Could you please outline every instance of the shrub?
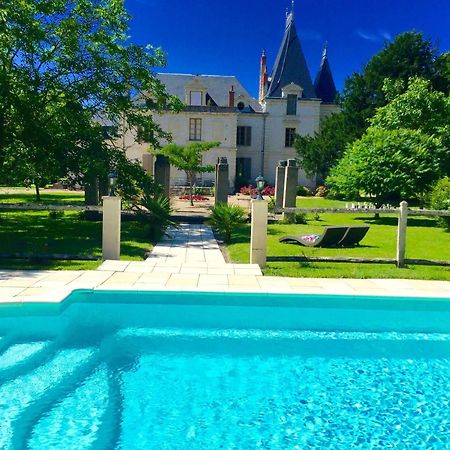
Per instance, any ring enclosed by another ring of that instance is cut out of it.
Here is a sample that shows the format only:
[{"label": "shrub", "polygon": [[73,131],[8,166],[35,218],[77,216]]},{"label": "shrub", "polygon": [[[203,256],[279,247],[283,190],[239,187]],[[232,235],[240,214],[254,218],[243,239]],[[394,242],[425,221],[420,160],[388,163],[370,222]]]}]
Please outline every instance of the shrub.
[{"label": "shrub", "polygon": [[273,186],[267,185],[262,191],[262,195],[264,195],[272,197],[275,195],[275,187]]},{"label": "shrub", "polygon": [[102,220],[102,216],[100,212],[95,210],[83,210],[78,212],[78,218],[79,220],[96,221],[100,221]]},{"label": "shrub", "polygon": [[48,216],[51,219],[55,219],[62,218],[64,215],[64,211],[62,210],[50,210]]},{"label": "shrub", "polygon": [[219,203],[214,207],[208,220],[208,224],[223,237],[225,242],[230,242],[232,234],[240,224],[244,223],[246,219],[246,213],[242,208],[238,206]]},{"label": "shrub", "polygon": [[135,211],[138,215],[138,219],[149,226],[149,236],[152,241],[156,241],[166,234],[169,227],[175,227],[176,223],[171,218],[172,209],[171,208],[169,199],[165,196],[163,194],[155,193],[152,186],[145,186],[140,196],[134,198],[133,204],[131,209]]},{"label": "shrub", "polygon": [[306,224],[307,222],[307,217],[306,213],[296,213],[294,214],[286,214],[284,218],[283,219],[279,221],[279,223],[284,224]]},{"label": "shrub", "polygon": [[[436,183],[433,189],[431,194],[430,201],[431,208],[438,210],[450,210],[450,177],[444,177]],[[438,217],[437,220],[439,225],[450,230],[450,217]]]},{"label": "shrub", "polygon": [[318,186],[315,192],[315,196],[318,197],[326,197],[329,191],[327,187],[322,185],[320,186]]},{"label": "shrub", "polygon": [[256,195],[256,188],[254,188],[250,183],[249,185],[243,186],[240,188],[239,193],[245,195],[249,195],[253,196]]},{"label": "shrub", "polygon": [[308,187],[304,186],[297,186],[297,195],[300,196],[312,196],[312,192],[311,191]]}]

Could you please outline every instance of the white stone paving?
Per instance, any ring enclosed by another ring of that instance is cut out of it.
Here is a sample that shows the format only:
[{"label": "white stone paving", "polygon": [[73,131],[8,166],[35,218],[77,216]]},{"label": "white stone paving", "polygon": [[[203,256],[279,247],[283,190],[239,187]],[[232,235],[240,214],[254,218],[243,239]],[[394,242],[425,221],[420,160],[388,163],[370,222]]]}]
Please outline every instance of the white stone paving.
[{"label": "white stone paving", "polygon": [[264,277],[258,265],[227,263],[224,258],[210,228],[205,225],[182,224],[178,230],[173,230],[170,238],[165,238],[155,247],[149,258],[144,261],[105,261],[97,270],[85,271],[0,271],[0,303],[45,302],[60,302],[75,289],[154,291],[158,290],[287,293],[386,296],[419,297],[436,297],[450,300],[450,281],[434,281],[398,279],[328,279],[312,278]]}]

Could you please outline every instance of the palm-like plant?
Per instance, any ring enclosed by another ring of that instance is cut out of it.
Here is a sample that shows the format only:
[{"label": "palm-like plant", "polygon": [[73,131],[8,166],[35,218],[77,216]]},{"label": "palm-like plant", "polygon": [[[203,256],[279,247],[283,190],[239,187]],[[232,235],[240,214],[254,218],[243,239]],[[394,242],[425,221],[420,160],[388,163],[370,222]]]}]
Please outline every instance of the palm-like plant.
[{"label": "palm-like plant", "polygon": [[208,222],[214,230],[218,232],[223,238],[225,242],[230,242],[232,234],[240,224],[244,223],[246,219],[246,213],[242,208],[238,206],[219,203],[213,208],[210,216]]}]

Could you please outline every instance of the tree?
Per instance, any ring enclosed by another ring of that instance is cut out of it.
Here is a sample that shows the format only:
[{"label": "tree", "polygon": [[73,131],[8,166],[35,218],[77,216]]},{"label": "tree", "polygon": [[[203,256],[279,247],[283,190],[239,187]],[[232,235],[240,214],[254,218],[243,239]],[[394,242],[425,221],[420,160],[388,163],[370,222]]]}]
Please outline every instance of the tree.
[{"label": "tree", "polygon": [[301,166],[305,171],[308,176],[316,176],[316,183],[322,185],[328,174],[330,169],[342,156],[345,150],[347,144],[355,139],[355,135],[342,113],[338,113],[327,117],[321,122],[319,131],[313,136],[305,136],[297,135],[294,143]]},{"label": "tree", "polygon": [[170,144],[159,150],[154,151],[155,154],[160,154],[168,157],[170,163],[180,170],[183,170],[186,174],[189,187],[189,197],[191,206],[193,206],[193,186],[195,183],[197,173],[205,173],[214,171],[214,166],[210,165],[203,165],[202,160],[203,154],[211,149],[220,145],[220,142],[192,142],[186,146],[182,146],[174,144]]},{"label": "tree", "polygon": [[0,6],[0,173],[10,175],[13,166],[17,175],[32,178],[38,187],[40,178],[63,176],[69,174],[82,180],[101,166],[106,173],[109,162],[109,148],[114,146],[114,141],[104,142],[99,122],[108,121],[116,126],[120,137],[130,128],[142,128],[150,142],[157,147],[159,138],[168,137],[153,120],[149,111],[168,107],[177,109],[180,105],[167,96],[163,86],[154,75],[153,68],[164,65],[165,59],[161,50],[129,43],[127,34],[129,18],[122,0],[27,0],[12,0]]},{"label": "tree", "polygon": [[371,126],[375,128],[382,128],[388,130],[407,129],[420,131],[424,134],[439,139],[444,150],[440,155],[435,155],[439,160],[442,173],[450,174],[450,97],[432,88],[430,81],[418,78],[410,78],[405,92],[402,82],[386,79],[384,87],[385,96],[390,99],[390,103],[383,107],[378,109],[371,121]]},{"label": "tree", "polygon": [[342,194],[349,198],[361,195],[369,196],[377,207],[387,202],[396,200],[417,198],[429,189],[432,183],[439,178],[439,156],[444,150],[439,140],[424,134],[419,131],[403,129],[395,130],[387,130],[380,128],[369,128],[363,137],[347,148],[345,154],[336,167],[332,169],[327,182],[333,192]]},{"label": "tree", "polygon": [[409,78],[418,77],[429,80],[435,88],[445,88],[446,84],[444,81],[449,74],[444,72],[446,66],[437,53],[431,41],[423,37],[422,33],[411,31],[397,36],[394,41],[386,43],[384,49],[370,59],[361,73],[355,73],[346,80],[340,103],[346,120],[359,130],[359,138],[368,126],[368,121],[375,113],[376,109],[385,105],[387,101],[383,87],[386,78],[402,81],[405,90]]}]

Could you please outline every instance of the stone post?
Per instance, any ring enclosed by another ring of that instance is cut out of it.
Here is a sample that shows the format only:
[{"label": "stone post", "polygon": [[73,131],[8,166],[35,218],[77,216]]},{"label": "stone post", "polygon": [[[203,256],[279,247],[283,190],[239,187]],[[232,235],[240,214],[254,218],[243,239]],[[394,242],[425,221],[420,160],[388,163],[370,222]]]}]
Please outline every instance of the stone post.
[{"label": "stone post", "polygon": [[102,196],[103,204],[103,213],[102,236],[102,256],[103,260],[120,260],[120,244],[121,222],[121,197],[115,196]]},{"label": "stone post", "polygon": [[[298,181],[298,167],[295,159],[287,159],[287,166],[285,170],[285,175],[283,197],[283,208],[291,207],[295,208],[296,206],[297,185]],[[295,214],[291,213],[283,213],[283,218],[285,219],[292,220]]]},{"label": "stone post", "polygon": [[250,263],[253,264],[257,264],[262,268],[266,267],[267,251],[267,227],[268,205],[267,201],[263,200],[251,200],[251,228]]},{"label": "stone post", "polygon": [[229,179],[229,166],[226,157],[219,157],[217,163],[215,167],[215,205],[221,203],[228,204]]},{"label": "stone post", "polygon": [[154,159],[152,154],[148,153],[144,153],[142,156],[142,164],[144,169],[149,175],[153,175],[154,168],[153,167],[154,163]]},{"label": "stone post", "polygon": [[406,201],[402,201],[400,204],[400,213],[398,221],[397,249],[397,258],[396,256],[397,263],[397,267],[402,268],[405,266],[406,239],[407,222],[408,210],[408,205]]},{"label": "stone post", "polygon": [[160,184],[163,188],[163,192],[166,197],[169,197],[170,183],[170,166],[168,157],[161,155],[157,155],[154,166],[154,178],[156,182]]},{"label": "stone post", "polygon": [[284,192],[285,174],[286,170],[287,162],[286,160],[280,160],[276,168],[275,185],[275,205],[278,209],[283,207]]}]

